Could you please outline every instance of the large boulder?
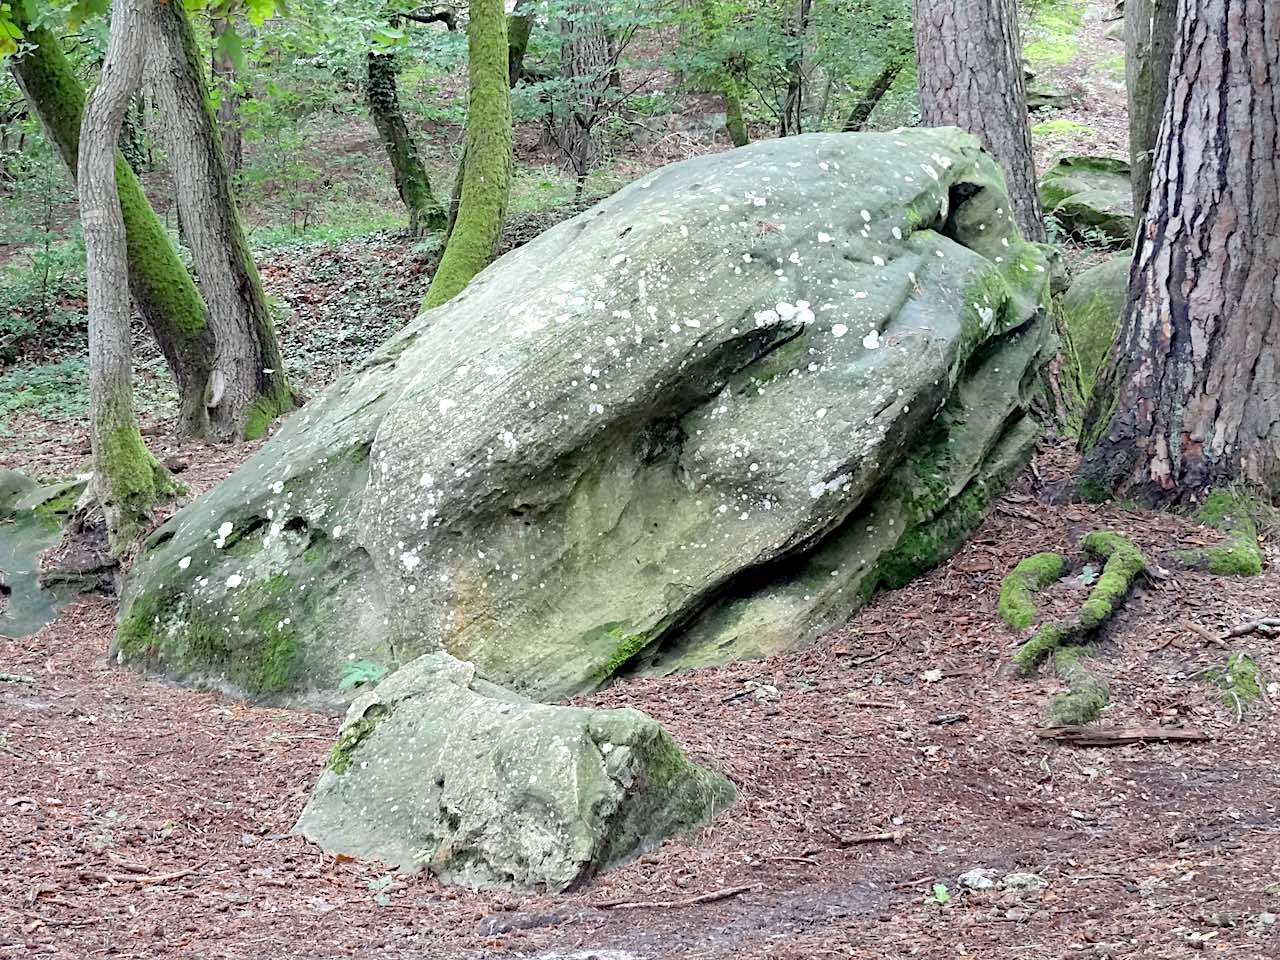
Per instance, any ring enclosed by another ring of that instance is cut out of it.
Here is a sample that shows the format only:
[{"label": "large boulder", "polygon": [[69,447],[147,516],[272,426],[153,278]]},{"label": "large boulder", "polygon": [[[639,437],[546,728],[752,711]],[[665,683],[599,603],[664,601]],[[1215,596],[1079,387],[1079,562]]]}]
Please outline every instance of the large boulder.
[{"label": "large boulder", "polygon": [[1045,211],[1059,221],[1063,228],[1077,237],[1101,246],[1131,246],[1135,232],[1135,226],[1130,163],[1122,160],[1104,157],[1073,156],[1060,159],[1041,178],[1039,192]]},{"label": "large boulder", "polygon": [[689,763],[660,724],[632,709],[598,710],[537,704],[478,678],[473,666],[439,652],[411,661],[352,704],[326,767],[298,821],[297,831],[332,852],[385,862],[407,870],[427,869],[446,883],[559,892],[581,884],[599,871],[635,858],[674,834],[700,826],[734,801],[735,789],[721,776]]},{"label": "large boulder", "polygon": [[285,426],[251,461],[156,532],[132,575],[114,648],[120,660],[260,698],[339,701],[336,680],[352,658],[392,665],[440,648],[475,664],[483,677],[541,700],[598,687],[617,673],[749,657],[797,643],[845,617],[881,583],[895,583],[939,560],[976,523],[999,484],[1026,461],[1034,429],[1024,414],[1049,329],[1043,320],[1048,278],[1044,251],[1018,237],[998,169],[969,134],[940,128],[881,134],[817,134],[768,141],[662,168],[493,264],[452,302],[424,314]]}]

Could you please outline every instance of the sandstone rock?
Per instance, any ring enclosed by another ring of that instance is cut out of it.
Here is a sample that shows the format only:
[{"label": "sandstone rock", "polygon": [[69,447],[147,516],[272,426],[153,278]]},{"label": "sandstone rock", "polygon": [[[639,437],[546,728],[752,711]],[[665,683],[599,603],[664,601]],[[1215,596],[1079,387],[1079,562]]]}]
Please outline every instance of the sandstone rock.
[{"label": "sandstone rock", "polygon": [[133,571],[114,648],[122,661],[264,700],[342,702],[336,681],[350,658],[393,665],[440,648],[475,664],[481,676],[541,700],[600,686],[622,671],[669,669],[756,655],[801,642],[848,615],[879,585],[900,583],[954,549],[1004,481],[1025,462],[1035,430],[1025,411],[1049,330],[1042,321],[1048,281],[1045,254],[1017,235],[998,169],[970,135],[944,129],[787,137],[662,168],[494,263],[457,299],[420,317],[288,424],[234,475],[161,527]]},{"label": "sandstone rock", "polygon": [[1057,219],[1064,229],[1081,238],[1102,245],[1131,246],[1135,231],[1130,165],[1126,161],[1103,157],[1074,156],[1061,159],[1045,173],[1040,182],[1040,195],[1045,211]]},{"label": "sandstone rock", "polygon": [[328,764],[299,820],[297,831],[332,852],[378,860],[410,870],[425,868],[445,882],[470,886],[559,891],[579,885],[597,872],[636,857],[672,835],[703,824],[731,803],[736,791],[725,778],[689,763],[662,727],[639,711],[587,709],[540,705],[479,679],[473,666],[439,652],[411,661],[352,704]]}]

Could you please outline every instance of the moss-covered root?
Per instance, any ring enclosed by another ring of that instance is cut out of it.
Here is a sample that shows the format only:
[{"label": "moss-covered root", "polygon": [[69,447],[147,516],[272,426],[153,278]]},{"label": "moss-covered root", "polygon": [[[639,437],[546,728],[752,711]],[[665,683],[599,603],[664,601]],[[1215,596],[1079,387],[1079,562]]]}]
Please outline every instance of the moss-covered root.
[{"label": "moss-covered root", "polygon": [[1139,550],[1125,538],[1112,532],[1098,531],[1087,535],[1083,541],[1084,551],[1106,561],[1101,574],[1081,609],[1079,619],[1082,633],[1097,629],[1113,614],[1128,592],[1135,578],[1146,569],[1147,564]]},{"label": "moss-covered root", "polygon": [[1050,552],[1043,552],[1024,558],[1004,579],[1001,586],[999,605],[1000,616],[1011,626],[1017,629],[1024,629],[1030,625],[1036,614],[1032,594],[1044,589],[1062,576],[1067,562],[1062,555]]},{"label": "moss-covered root", "polygon": [[1184,551],[1178,557],[1189,566],[1221,575],[1255,576],[1261,574],[1263,565],[1263,554],[1258,544],[1257,527],[1252,517],[1249,499],[1222,491],[1215,491],[1209,495],[1194,516],[1197,521],[1227,534],[1229,539],[1226,544]]},{"label": "moss-covered root", "polygon": [[1082,661],[1089,651],[1087,647],[1062,647],[1057,650],[1054,657],[1055,672],[1068,686],[1068,691],[1055,697],[1049,708],[1047,718],[1049,724],[1056,726],[1083,725],[1095,720],[1109,701],[1109,686],[1106,680],[1089,671]]},{"label": "moss-covered root", "polygon": [[1041,662],[1070,639],[1071,635],[1070,629],[1062,625],[1049,623],[1042,625],[1027,643],[1023,644],[1014,655],[1013,660],[1018,672],[1025,676],[1034,673]]},{"label": "moss-covered root", "polygon": [[158,462],[145,445],[135,426],[127,425],[110,430],[98,438],[94,453],[94,491],[103,508],[107,523],[110,551],[116,557],[128,552],[150,523],[152,507],[177,493],[177,485],[164,467]]},{"label": "moss-covered root", "polygon": [[356,719],[344,725],[326,762],[326,768],[340,775],[346,773],[352,765],[355,752],[359,746],[388,714],[388,708],[383,704],[374,702]]},{"label": "moss-covered root", "polygon": [[1237,651],[1230,654],[1224,667],[1206,674],[1210,680],[1216,684],[1220,692],[1220,697],[1224,705],[1238,712],[1243,712],[1244,707],[1250,703],[1261,698],[1266,679],[1257,663],[1245,653]]}]

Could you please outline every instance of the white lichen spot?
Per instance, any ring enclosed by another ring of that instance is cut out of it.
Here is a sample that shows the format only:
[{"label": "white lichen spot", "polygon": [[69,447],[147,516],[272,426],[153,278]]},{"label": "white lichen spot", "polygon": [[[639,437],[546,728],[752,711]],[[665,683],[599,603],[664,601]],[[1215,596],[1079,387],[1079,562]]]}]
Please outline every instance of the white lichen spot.
[{"label": "white lichen spot", "polygon": [[831,327],[831,332],[834,337],[839,338],[845,336],[848,331],[848,327],[842,323],[836,323]]},{"label": "white lichen spot", "polygon": [[833,237],[829,234],[824,232],[819,232],[817,235],[817,239],[819,243],[828,243],[832,242]]},{"label": "white lichen spot", "polygon": [[863,345],[866,349],[877,349],[880,345],[880,335],[878,330],[873,329],[863,337],[862,341]]},{"label": "white lichen spot", "polygon": [[232,574],[227,578],[226,583],[227,588],[234,589],[240,586],[243,581],[241,574]]},{"label": "white lichen spot", "polygon": [[178,565],[180,570],[185,570],[189,567],[192,560],[192,557],[188,555],[179,560]]}]

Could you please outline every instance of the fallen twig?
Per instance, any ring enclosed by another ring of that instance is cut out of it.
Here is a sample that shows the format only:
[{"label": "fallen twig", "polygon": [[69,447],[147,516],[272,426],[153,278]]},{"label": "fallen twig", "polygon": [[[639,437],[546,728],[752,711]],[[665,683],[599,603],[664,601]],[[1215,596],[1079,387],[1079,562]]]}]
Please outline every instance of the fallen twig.
[{"label": "fallen twig", "polygon": [[606,901],[593,904],[598,909],[671,909],[699,905],[727,899],[758,888],[759,884],[751,884],[726,888],[686,899],[667,901]]},{"label": "fallen twig", "polygon": [[0,683],[13,683],[34,684],[36,681],[34,677],[0,672]]},{"label": "fallen twig", "polygon": [[927,721],[929,725],[948,725],[969,720],[969,715],[963,711],[957,713],[941,714]]},{"label": "fallen twig", "polygon": [[1149,742],[1174,741],[1199,742],[1213,739],[1207,734],[1196,729],[1152,726],[1141,726],[1117,728],[1094,728],[1078,726],[1043,727],[1036,732],[1041,739],[1050,739],[1077,746],[1110,747]]},{"label": "fallen twig", "polygon": [[1183,624],[1184,628],[1198,635],[1208,643],[1219,646],[1225,646],[1224,641],[1200,625],[1188,621]]},{"label": "fallen twig", "polygon": [[905,829],[851,836],[845,836],[825,826],[821,826],[823,830],[834,838],[843,846],[849,846],[861,844],[884,842],[890,842],[900,846],[910,834],[909,830]]},{"label": "fallen twig", "polygon": [[1280,633],[1280,618],[1274,617],[1266,617],[1244,623],[1230,629],[1224,638],[1234,638],[1256,632],[1266,635],[1275,635]]}]

